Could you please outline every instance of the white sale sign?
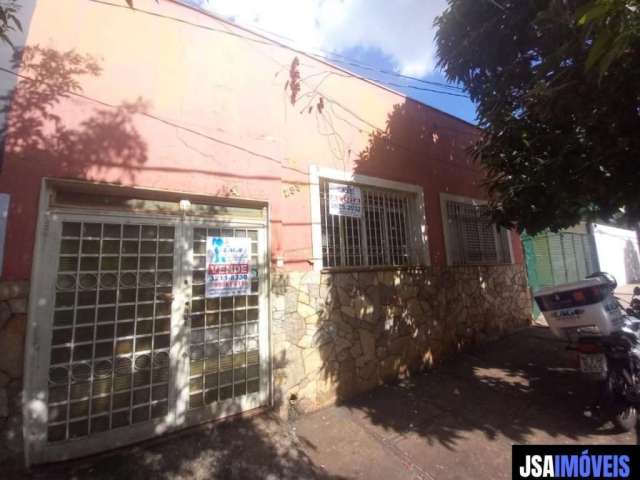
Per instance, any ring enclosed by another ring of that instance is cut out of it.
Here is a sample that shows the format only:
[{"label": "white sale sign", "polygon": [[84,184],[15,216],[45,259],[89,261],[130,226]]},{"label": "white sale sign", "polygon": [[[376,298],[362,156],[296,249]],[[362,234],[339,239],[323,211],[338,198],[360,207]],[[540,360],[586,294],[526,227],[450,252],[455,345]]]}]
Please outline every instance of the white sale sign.
[{"label": "white sale sign", "polygon": [[350,185],[331,183],[329,183],[329,213],[332,215],[346,216],[360,218],[362,215],[362,205],[361,190],[357,187]]},{"label": "white sale sign", "polygon": [[205,297],[212,298],[239,295],[246,295],[251,293],[250,238],[220,237],[207,237],[207,245],[206,252],[207,268],[205,286]]}]

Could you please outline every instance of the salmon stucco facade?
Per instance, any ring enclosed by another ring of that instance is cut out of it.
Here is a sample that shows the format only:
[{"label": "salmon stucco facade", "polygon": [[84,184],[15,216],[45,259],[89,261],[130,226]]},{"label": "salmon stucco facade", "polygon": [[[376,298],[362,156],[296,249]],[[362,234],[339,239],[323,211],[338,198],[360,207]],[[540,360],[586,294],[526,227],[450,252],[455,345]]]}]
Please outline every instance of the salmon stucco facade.
[{"label": "salmon stucco facade", "polygon": [[474,126],[271,40],[176,1],[136,0],[134,10],[123,1],[44,0],[36,2],[25,27],[25,44],[10,70],[13,80],[0,178],[0,192],[9,196],[0,303],[0,459],[25,457],[30,465],[95,453],[195,424],[261,408],[276,408],[283,416],[307,412],[430,367],[448,355],[529,323],[530,308],[519,236],[490,224],[483,214],[486,201],[482,172],[466,151],[478,133]]}]

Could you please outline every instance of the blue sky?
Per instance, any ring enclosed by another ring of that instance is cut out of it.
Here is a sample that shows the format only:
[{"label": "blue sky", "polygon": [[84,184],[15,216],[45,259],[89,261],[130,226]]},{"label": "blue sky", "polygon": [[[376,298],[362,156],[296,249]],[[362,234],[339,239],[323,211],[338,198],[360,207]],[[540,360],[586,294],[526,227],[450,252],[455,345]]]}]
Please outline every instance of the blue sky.
[{"label": "blue sky", "polygon": [[[420,101],[475,124],[475,107],[468,99],[407,87],[411,85],[420,88],[447,89],[392,75],[384,74],[378,70],[393,72],[435,82],[446,83],[444,77],[436,68],[437,59],[435,53],[433,19],[446,8],[447,0],[205,0],[190,0],[204,8],[247,27],[274,33],[296,48],[325,56],[330,52],[344,56],[371,67],[365,68],[342,64],[338,58],[335,63],[348,70],[377,81]],[[449,90],[454,93],[462,93],[456,90]]]},{"label": "blue sky", "polygon": [[[472,123],[476,123],[475,119],[476,113],[474,104],[467,98],[426,91],[421,89],[431,89],[439,91],[448,91],[447,89],[379,72],[375,72],[368,68],[358,68],[352,65],[341,64],[338,57],[335,63],[340,66],[363,76],[384,83],[393,83],[394,85],[386,85],[394,90],[399,91],[415,99]],[[345,57],[356,60],[367,66],[374,66],[383,71],[388,72],[398,71],[397,67],[392,58],[377,48],[365,48],[355,47],[339,53]],[[434,70],[429,73],[418,77],[428,81],[446,84],[447,80],[439,70]],[[411,85],[419,88],[403,88],[395,85]],[[463,94],[465,93],[451,89],[450,93]]]}]

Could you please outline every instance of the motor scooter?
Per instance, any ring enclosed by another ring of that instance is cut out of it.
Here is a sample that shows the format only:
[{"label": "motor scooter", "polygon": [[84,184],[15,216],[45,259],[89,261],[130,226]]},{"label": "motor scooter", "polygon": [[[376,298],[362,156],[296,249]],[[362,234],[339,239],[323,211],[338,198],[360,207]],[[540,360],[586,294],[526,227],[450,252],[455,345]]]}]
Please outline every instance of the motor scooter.
[{"label": "motor scooter", "polygon": [[584,377],[595,382],[600,393],[599,406],[604,416],[611,419],[620,430],[627,431],[634,429],[637,423],[640,403],[640,288],[636,288],[630,306],[625,310],[614,294],[617,284],[615,278],[606,272],[597,272],[580,281],[541,289],[533,295],[553,334],[568,341],[568,348],[578,352],[580,370]]}]

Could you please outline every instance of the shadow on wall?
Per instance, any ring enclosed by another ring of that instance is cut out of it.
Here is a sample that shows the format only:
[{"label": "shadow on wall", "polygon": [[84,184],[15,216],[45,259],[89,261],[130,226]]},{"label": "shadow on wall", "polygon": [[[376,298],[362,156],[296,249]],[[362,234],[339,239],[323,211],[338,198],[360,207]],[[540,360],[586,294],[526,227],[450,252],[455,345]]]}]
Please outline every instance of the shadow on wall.
[{"label": "shadow on wall", "polygon": [[[13,60],[13,68],[23,76],[12,92],[2,98],[9,120],[2,134],[5,156],[10,156],[38,171],[58,171],[69,177],[87,177],[90,171],[97,173],[102,169],[117,167],[126,169],[140,167],[147,159],[147,146],[134,126],[132,118],[136,113],[145,112],[148,105],[141,99],[113,107],[103,105],[75,126],[70,126],[56,110],[62,101],[71,100],[87,101],[88,97],[82,98],[81,76],[99,76],[102,69],[93,57],[72,51],[60,52],[54,49],[37,46],[28,46],[17,51]],[[131,181],[134,174],[131,170],[127,170]]]},{"label": "shadow on wall", "polygon": [[[590,421],[582,414],[593,406],[593,389],[576,375],[572,359],[550,336],[498,343],[486,343],[530,324],[531,307],[523,265],[499,265],[440,268],[390,269],[276,275],[274,295],[284,297],[283,312],[274,311],[274,330],[282,330],[287,353],[287,369],[275,370],[275,385],[284,385],[278,404],[294,416],[337,401],[356,413],[348,418],[362,420],[363,429],[374,427],[373,433],[386,439],[415,434],[431,445],[440,445],[449,450],[457,450],[461,442],[472,437],[480,445],[506,437],[514,443],[523,443],[536,436],[577,440],[602,425],[596,414]],[[469,186],[479,175],[465,151],[471,136],[457,135],[424,123],[413,105],[397,105],[389,116],[386,131],[371,133],[369,144],[357,161],[356,173],[401,178],[412,172],[427,177],[451,168],[453,172],[470,169]],[[477,354],[452,358],[450,363],[442,362],[457,353],[470,350]],[[386,386],[365,395],[360,395],[386,382]],[[436,366],[431,375],[415,375]],[[416,161],[418,154],[425,161]]]},{"label": "shadow on wall", "polygon": [[435,119],[429,108],[412,101],[407,101],[401,104],[396,104],[388,115],[384,131],[376,130],[369,135],[369,143],[356,160],[355,173],[366,174],[383,171],[391,174],[415,172],[425,179],[439,171],[439,166],[447,165],[460,169],[472,169],[474,174],[478,175],[478,170],[467,150],[474,138],[474,131],[471,127],[447,125],[449,119]]},{"label": "shadow on wall", "polygon": [[624,253],[624,261],[626,278],[628,283],[635,283],[640,282],[640,260],[638,257],[638,252],[636,247],[631,240],[627,240],[625,244]]},{"label": "shadow on wall", "polygon": [[[7,115],[7,120],[0,131],[2,154],[2,190],[12,193],[10,217],[13,221],[7,237],[15,244],[27,241],[28,233],[35,230],[35,222],[20,221],[21,215],[32,207],[38,197],[41,176],[49,174],[66,177],[89,177],[91,173],[115,166],[131,169],[144,163],[147,158],[146,145],[133,124],[132,115],[145,110],[146,106],[142,100],[113,107],[104,105],[92,108],[91,112],[72,126],[63,116],[76,102],[89,103],[82,97],[81,77],[101,75],[100,65],[92,57],[72,51],[60,52],[54,49],[31,46],[15,50],[11,66],[21,77],[8,94],[2,96],[2,116]],[[3,316],[0,326],[0,343],[3,347],[0,357],[0,396],[0,417],[0,462],[4,462],[0,470],[22,465],[22,416],[20,411],[23,369],[22,362],[26,320],[26,305],[8,320]],[[26,303],[26,299],[11,299],[12,305],[19,300]],[[12,298],[3,293],[3,299]],[[61,107],[62,102],[71,102]]]},{"label": "shadow on wall", "polygon": [[431,260],[434,265],[445,264],[444,239],[441,230],[440,192],[448,192],[473,197],[483,197],[485,193],[481,186],[482,172],[469,153],[469,149],[476,135],[475,129],[447,118],[443,115],[438,116],[430,109],[412,100],[400,104],[396,104],[388,115],[384,131],[376,130],[370,133],[367,147],[361,151],[354,164],[354,173],[381,177],[411,183],[418,183],[424,187],[425,211],[428,228],[433,234],[429,236]]},{"label": "shadow on wall", "polygon": [[[83,77],[95,77],[101,75],[101,68],[95,58],[72,51],[63,52],[38,46],[22,48],[14,57],[13,68],[23,76],[9,95],[4,96],[3,113],[10,115],[8,125],[1,131],[2,137],[4,181],[17,193],[12,200],[12,217],[18,218],[24,206],[19,200],[32,201],[38,196],[40,175],[93,179],[103,172],[116,167],[122,174],[121,179],[134,183],[136,173],[147,161],[147,145],[134,125],[134,115],[147,112],[147,104],[142,99],[114,106],[99,103],[83,95],[81,85]],[[243,439],[230,444],[224,436],[193,434],[191,443],[185,442],[181,457],[176,457],[175,445],[170,445],[162,452],[134,456],[117,466],[123,457],[115,457],[116,465],[99,473],[106,478],[159,478],[162,474],[172,478],[174,473],[198,471],[207,479],[216,461],[222,478],[228,473],[243,472],[251,466],[251,462],[234,461],[235,457],[240,457],[245,443],[250,444],[256,453],[270,462],[266,472],[293,477],[292,471],[313,471],[314,466],[307,463],[294,444],[273,445],[264,426],[247,420],[242,429]],[[20,399],[22,366],[11,374],[11,389],[0,388],[0,470],[11,478],[22,474],[22,433]],[[26,319],[23,315],[19,320],[21,331],[12,337],[17,357],[21,359]],[[37,413],[45,410],[46,391],[39,391],[27,400]],[[162,422],[157,428],[158,433],[166,432],[168,425]],[[78,105],[82,107],[75,123],[73,113]],[[0,338],[7,333],[7,326],[1,325]],[[227,414],[239,413],[239,407],[228,410]],[[87,474],[88,479],[98,477],[96,471]],[[0,380],[5,383],[5,374],[0,368]],[[7,399],[11,408],[5,413]],[[0,353],[1,360],[9,358]],[[187,349],[184,339],[181,347]],[[245,475],[258,478],[263,475]]]},{"label": "shadow on wall", "polygon": [[[112,169],[118,172],[119,180],[133,182],[137,172],[147,160],[147,145],[135,125],[134,116],[147,110],[147,103],[141,99],[113,106],[85,97],[81,85],[84,78],[100,76],[101,68],[96,59],[72,50],[64,52],[36,45],[24,47],[16,51],[13,60],[13,69],[21,76],[12,92],[2,97],[2,111],[7,119],[1,131],[0,189],[11,195],[9,218],[6,243],[9,254],[17,254],[11,263],[5,262],[4,274],[13,279],[24,279],[30,267],[31,251],[29,247],[35,236],[35,222],[20,222],[21,217],[35,218],[41,180],[43,176],[95,180]],[[17,253],[13,250],[24,242],[28,245]]]},{"label": "shadow on wall", "polygon": [[[284,345],[288,361],[287,370],[275,371],[275,384],[283,386],[284,397],[275,400],[278,406],[294,415],[310,411],[335,401],[341,402],[384,383],[389,383],[429,368],[455,353],[530,324],[530,306],[524,269],[520,264],[470,267],[380,268],[325,272],[293,272],[274,275],[272,294],[281,299],[274,301],[274,331],[283,333],[281,338],[274,338],[274,345]],[[355,173],[415,183],[424,177],[427,200],[427,221],[439,237],[439,207],[435,204],[437,193],[447,182],[468,189],[478,188],[479,172],[466,151],[474,131],[439,116],[437,125],[429,109],[412,102],[396,105],[388,117],[385,131],[373,131],[355,166]],[[395,218],[393,212],[388,219],[384,213],[366,212],[371,223],[392,229]],[[349,239],[354,235],[343,222],[338,221]],[[442,242],[441,238],[431,238],[431,245]]]},{"label": "shadow on wall", "polygon": [[[4,113],[9,114],[10,122],[1,132],[4,154],[4,176],[8,183],[14,180],[7,175],[30,173],[23,178],[33,187],[23,194],[36,198],[41,175],[55,174],[66,177],[91,179],[108,169],[117,168],[124,173],[122,178],[134,183],[135,175],[147,161],[147,145],[134,125],[134,115],[147,112],[147,103],[141,99],[111,107],[82,97],[81,78],[101,75],[101,67],[94,58],[72,51],[64,52],[32,45],[22,49],[14,56],[13,67],[24,76],[10,94],[1,99],[5,101]],[[312,464],[293,440],[286,438],[275,441],[270,432],[276,428],[275,420],[260,421],[248,419],[214,430],[187,433],[180,442],[171,442],[151,450],[127,449],[86,469],[77,464],[43,467],[46,476],[55,476],[56,471],[78,470],[78,477],[99,478],[173,478],[177,475],[205,478],[212,476],[243,478],[263,478],[271,474],[279,478],[297,478],[299,472],[304,476],[324,477],[321,470]],[[21,371],[11,375],[15,380],[8,394],[14,416],[8,421],[0,412],[0,470],[11,478],[23,474],[21,413],[19,396]],[[95,106],[88,115],[71,125],[67,110],[58,110],[62,102],[75,103]],[[30,399],[37,409],[46,395],[43,390]],[[19,202],[12,202],[12,215],[20,215],[22,207]],[[238,406],[223,412],[228,415],[241,413]],[[162,422],[157,428],[158,434],[166,431],[169,426]],[[24,326],[21,336],[14,341],[20,348],[24,341]],[[5,449],[5,439],[11,439],[11,449]],[[247,456],[247,445],[251,450],[251,455]],[[181,347],[187,349],[184,338]]]},{"label": "shadow on wall", "polygon": [[388,115],[384,131],[375,130],[369,134],[369,143],[356,160],[354,171],[364,175],[379,175],[384,172],[385,176],[395,177],[402,176],[411,178],[410,182],[416,182],[420,178],[431,179],[434,174],[447,175],[447,169],[453,168],[458,181],[460,176],[471,175],[473,181],[480,171],[467,151],[476,134],[473,128],[445,118],[437,118],[430,109],[416,102],[407,101],[395,105]]},{"label": "shadow on wall", "polygon": [[294,415],[310,411],[326,404],[344,401],[381,384],[408,377],[431,367],[451,355],[529,324],[530,308],[524,271],[520,266],[498,266],[494,267],[461,267],[452,269],[422,268],[417,269],[349,272],[314,272],[281,274],[273,283],[279,290],[273,293],[285,299],[279,303],[274,301],[273,330],[283,335],[273,339],[277,354],[281,344],[286,352],[287,369],[275,369],[275,383],[284,395],[276,400],[276,405]]}]

